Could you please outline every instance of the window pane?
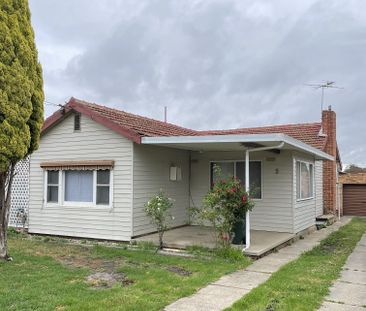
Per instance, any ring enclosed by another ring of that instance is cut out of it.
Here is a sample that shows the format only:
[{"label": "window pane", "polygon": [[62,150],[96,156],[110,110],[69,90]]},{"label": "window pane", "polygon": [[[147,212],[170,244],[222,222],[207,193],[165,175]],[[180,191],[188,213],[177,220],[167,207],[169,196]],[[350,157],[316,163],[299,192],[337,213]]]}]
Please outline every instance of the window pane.
[{"label": "window pane", "polygon": [[211,180],[214,184],[217,181],[218,177],[214,169],[215,166],[219,167],[221,171],[221,177],[222,179],[226,179],[234,176],[234,162],[212,162],[211,165]]},{"label": "window pane", "polygon": [[97,186],[97,194],[96,203],[99,204],[104,204],[108,205],[109,203],[109,186]]},{"label": "window pane", "polygon": [[[261,197],[261,162],[257,161],[250,161],[249,168],[249,181],[250,194],[251,192],[253,198],[260,199]],[[243,187],[245,188],[245,162],[236,162],[236,177],[240,180]]]},{"label": "window pane", "polygon": [[314,195],[313,192],[313,166],[311,163],[309,167],[310,169],[310,196],[312,197]]},{"label": "window pane", "polygon": [[261,197],[261,162],[250,162],[250,168],[249,172],[250,178],[249,176],[250,183],[249,187],[253,197],[254,198],[260,199]]},{"label": "window pane", "polygon": [[240,181],[243,187],[245,188],[245,162],[236,162],[236,176]]},{"label": "window pane", "polygon": [[302,161],[300,166],[301,168],[301,192],[301,198],[308,198],[312,196],[311,192],[311,188],[310,184],[311,180],[310,170],[310,166],[308,163],[304,163]]},{"label": "window pane", "polygon": [[59,182],[59,171],[54,171],[48,170],[50,171],[47,171],[48,180],[48,184],[58,184]]},{"label": "window pane", "polygon": [[300,164],[302,163],[298,162],[296,164],[296,183],[297,199],[300,199],[301,198],[300,187],[301,176],[299,175],[301,175]]},{"label": "window pane", "polygon": [[48,186],[47,189],[47,202],[58,202],[58,186]]},{"label": "window pane", "polygon": [[80,202],[93,202],[93,171],[65,171],[65,201]]},{"label": "window pane", "polygon": [[97,184],[109,184],[110,176],[110,171],[108,170],[98,170],[97,173]]}]

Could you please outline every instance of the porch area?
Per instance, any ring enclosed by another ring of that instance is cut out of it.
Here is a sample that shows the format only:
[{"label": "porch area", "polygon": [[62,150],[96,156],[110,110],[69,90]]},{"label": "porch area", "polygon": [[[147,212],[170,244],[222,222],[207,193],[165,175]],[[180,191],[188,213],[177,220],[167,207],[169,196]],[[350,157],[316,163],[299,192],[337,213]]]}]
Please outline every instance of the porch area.
[{"label": "porch area", "polygon": [[[184,249],[190,246],[201,246],[211,248],[215,247],[215,237],[212,228],[201,226],[182,226],[184,227],[175,228],[167,231],[164,235],[164,245],[169,248]],[[258,230],[251,230],[251,245],[245,252],[246,255],[255,257],[259,257],[267,253],[292,240],[295,236],[295,234],[278,232]],[[151,242],[158,245],[158,233],[154,233],[135,238],[134,241],[140,241]]]}]

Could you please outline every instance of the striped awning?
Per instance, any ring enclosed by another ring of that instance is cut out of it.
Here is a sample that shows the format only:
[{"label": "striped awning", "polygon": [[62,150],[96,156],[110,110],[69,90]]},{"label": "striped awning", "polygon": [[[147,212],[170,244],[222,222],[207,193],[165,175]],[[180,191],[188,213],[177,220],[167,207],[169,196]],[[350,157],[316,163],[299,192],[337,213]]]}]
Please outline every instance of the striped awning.
[{"label": "striped awning", "polygon": [[40,163],[40,167],[46,170],[103,170],[112,169],[114,166],[114,161],[112,160],[80,160],[76,161],[64,161],[44,162]]}]

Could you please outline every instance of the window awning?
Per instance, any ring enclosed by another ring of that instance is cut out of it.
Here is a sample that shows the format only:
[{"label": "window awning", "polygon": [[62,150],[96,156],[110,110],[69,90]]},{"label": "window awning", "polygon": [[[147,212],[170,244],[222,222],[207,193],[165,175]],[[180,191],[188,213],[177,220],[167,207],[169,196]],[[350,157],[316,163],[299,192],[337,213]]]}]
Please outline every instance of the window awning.
[{"label": "window awning", "polygon": [[112,160],[80,160],[76,161],[62,161],[46,162],[42,162],[40,165],[41,168],[48,170],[103,170],[112,169],[114,166],[114,161]]}]

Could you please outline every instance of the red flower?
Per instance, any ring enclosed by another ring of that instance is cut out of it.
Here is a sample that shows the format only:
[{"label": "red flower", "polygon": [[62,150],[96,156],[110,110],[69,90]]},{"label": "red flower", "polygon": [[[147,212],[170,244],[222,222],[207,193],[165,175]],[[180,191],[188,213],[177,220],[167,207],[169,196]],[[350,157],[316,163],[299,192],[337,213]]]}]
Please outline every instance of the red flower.
[{"label": "red flower", "polygon": [[246,204],[247,202],[247,198],[244,194],[244,196],[242,196],[242,200],[243,204]]},{"label": "red flower", "polygon": [[233,194],[234,193],[237,191],[236,188],[233,187],[232,190]]}]

